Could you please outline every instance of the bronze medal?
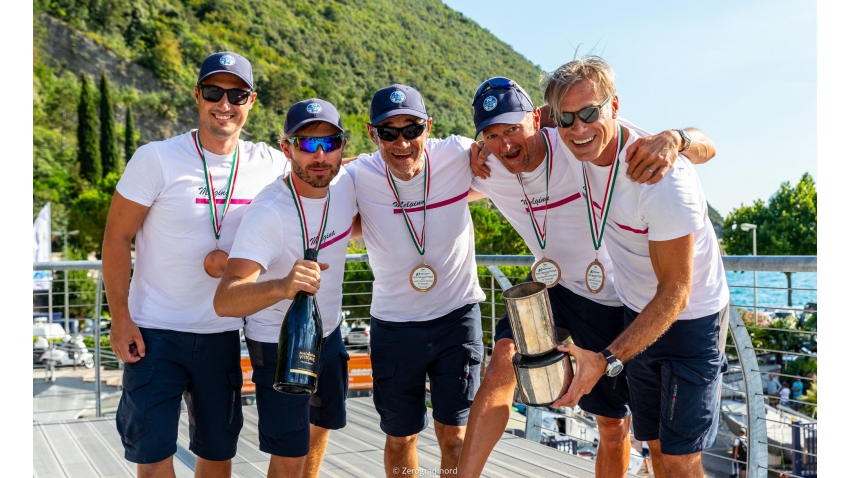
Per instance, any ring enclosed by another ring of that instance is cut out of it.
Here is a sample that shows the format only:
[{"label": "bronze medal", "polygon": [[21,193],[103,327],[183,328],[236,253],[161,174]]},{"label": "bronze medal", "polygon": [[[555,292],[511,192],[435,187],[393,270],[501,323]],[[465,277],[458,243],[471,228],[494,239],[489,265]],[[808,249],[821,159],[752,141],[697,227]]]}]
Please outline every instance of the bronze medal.
[{"label": "bronze medal", "polygon": [[435,286],[437,281],[437,273],[433,268],[423,263],[413,269],[410,274],[410,285],[416,290],[420,292],[427,292]]},{"label": "bronze medal", "polygon": [[587,267],[585,279],[586,286],[590,292],[595,294],[600,292],[604,287],[606,278],[604,268],[602,264],[597,260],[595,260]]},{"label": "bronze medal", "polygon": [[547,288],[554,287],[560,280],[561,276],[561,272],[560,268],[554,260],[544,258],[534,264],[531,271],[533,280],[545,284]]},{"label": "bronze medal", "polygon": [[228,254],[224,251],[216,247],[216,248],[208,253],[204,258],[203,265],[205,271],[211,278],[219,278],[223,277],[228,258]]}]

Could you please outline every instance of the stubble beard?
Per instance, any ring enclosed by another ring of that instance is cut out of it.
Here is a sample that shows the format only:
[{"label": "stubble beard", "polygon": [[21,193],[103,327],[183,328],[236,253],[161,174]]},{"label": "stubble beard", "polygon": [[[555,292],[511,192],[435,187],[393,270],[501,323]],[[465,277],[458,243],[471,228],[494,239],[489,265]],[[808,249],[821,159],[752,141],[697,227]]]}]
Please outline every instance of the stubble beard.
[{"label": "stubble beard", "polygon": [[320,167],[325,166],[319,163],[311,163],[303,167],[294,161],[291,161],[292,172],[303,181],[312,187],[317,188],[326,188],[338,173],[341,167],[341,161],[334,164],[330,165],[330,174],[325,178],[317,178],[310,175],[309,168],[313,166]]}]

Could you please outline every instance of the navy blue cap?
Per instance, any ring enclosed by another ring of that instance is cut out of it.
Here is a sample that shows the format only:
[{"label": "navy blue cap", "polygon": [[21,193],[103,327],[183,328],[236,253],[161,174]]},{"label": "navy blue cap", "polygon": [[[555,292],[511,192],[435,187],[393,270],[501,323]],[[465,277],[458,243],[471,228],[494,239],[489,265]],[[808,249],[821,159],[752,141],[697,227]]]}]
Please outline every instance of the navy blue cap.
[{"label": "navy blue cap", "polygon": [[371,124],[376,125],[390,117],[400,115],[410,115],[427,120],[428,117],[423,99],[420,93],[416,89],[405,85],[395,84],[379,90],[373,97],[370,107],[370,120]]},{"label": "navy blue cap", "polygon": [[474,112],[474,123],[476,127],[476,138],[483,129],[493,124],[518,124],[522,122],[526,113],[534,111],[534,107],[528,95],[518,86],[494,88],[485,91],[473,104]]},{"label": "navy blue cap", "polygon": [[340,132],[344,132],[340,116],[336,108],[331,103],[321,99],[315,98],[311,98],[294,104],[290,107],[287,113],[284,126],[284,133],[288,135],[292,135],[304,126],[310,123],[317,122],[326,122],[338,128]]},{"label": "navy blue cap", "polygon": [[212,54],[205,59],[201,67],[197,83],[200,84],[203,80],[212,75],[218,73],[227,73],[235,75],[241,79],[253,90],[253,79],[252,68],[250,62],[242,56],[232,52],[225,51]]}]

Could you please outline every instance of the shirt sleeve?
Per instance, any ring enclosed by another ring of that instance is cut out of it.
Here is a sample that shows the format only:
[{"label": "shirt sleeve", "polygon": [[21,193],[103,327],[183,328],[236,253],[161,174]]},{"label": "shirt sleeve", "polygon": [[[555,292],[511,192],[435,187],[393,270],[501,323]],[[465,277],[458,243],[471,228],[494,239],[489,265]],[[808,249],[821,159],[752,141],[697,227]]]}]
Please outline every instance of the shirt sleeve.
[{"label": "shirt sleeve", "polygon": [[229,257],[251,260],[259,264],[265,273],[268,267],[280,255],[280,233],[282,226],[278,215],[270,209],[260,204],[251,204],[244,216],[237,231]]},{"label": "shirt sleeve", "polygon": [[657,184],[650,186],[646,186],[641,195],[640,204],[640,214],[643,220],[648,226],[648,239],[652,241],[665,241],[683,237],[704,228],[706,214],[699,183],[692,168],[682,164],[677,164],[672,171]]},{"label": "shirt sleeve", "polygon": [[149,143],[138,148],[127,165],[116,187],[117,191],[125,198],[147,207],[151,207],[164,188],[165,182],[161,162],[155,144]]}]

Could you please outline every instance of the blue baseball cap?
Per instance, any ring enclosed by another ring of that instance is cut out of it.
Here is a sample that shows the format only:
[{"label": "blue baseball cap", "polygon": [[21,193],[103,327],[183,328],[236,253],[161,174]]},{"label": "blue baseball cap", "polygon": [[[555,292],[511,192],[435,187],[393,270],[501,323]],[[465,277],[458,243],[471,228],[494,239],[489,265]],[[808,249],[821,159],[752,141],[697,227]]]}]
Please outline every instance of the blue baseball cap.
[{"label": "blue baseball cap", "polygon": [[315,98],[311,98],[294,104],[290,107],[287,113],[284,126],[284,133],[288,135],[292,135],[304,126],[310,123],[317,122],[326,122],[338,128],[340,132],[344,132],[340,116],[336,108],[331,103],[321,99]]},{"label": "blue baseball cap", "polygon": [[253,90],[253,79],[252,68],[250,62],[242,56],[232,52],[226,51],[212,54],[205,59],[201,67],[197,83],[200,84],[203,80],[212,75],[218,73],[227,73],[235,75],[241,79]]},{"label": "blue baseball cap", "polygon": [[484,129],[493,124],[518,124],[522,122],[526,114],[535,110],[531,100],[525,91],[515,82],[510,81],[510,85],[494,87],[484,90],[476,99],[473,104],[474,112],[474,123],[476,127],[475,137]]},{"label": "blue baseball cap", "polygon": [[376,125],[388,118],[399,115],[411,115],[426,120],[428,117],[423,99],[420,93],[415,89],[409,86],[397,84],[394,84],[377,91],[373,97],[370,107],[370,120],[371,124]]}]

